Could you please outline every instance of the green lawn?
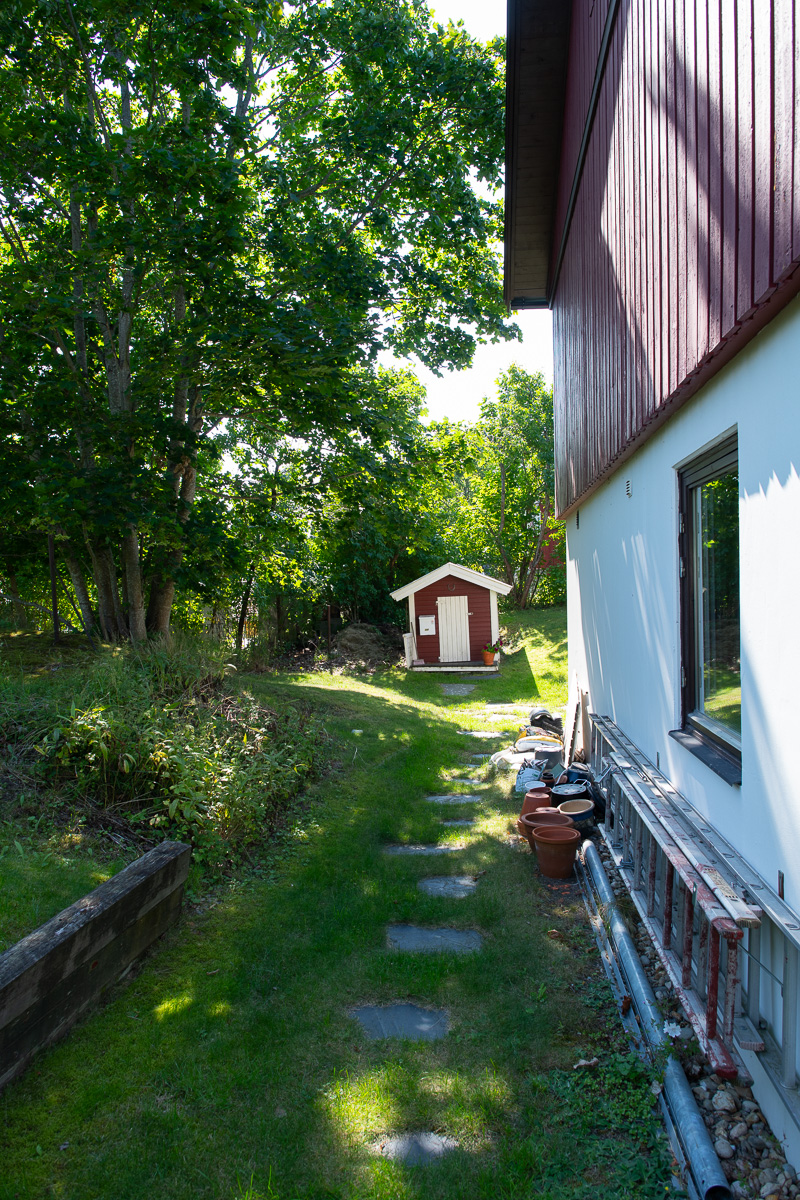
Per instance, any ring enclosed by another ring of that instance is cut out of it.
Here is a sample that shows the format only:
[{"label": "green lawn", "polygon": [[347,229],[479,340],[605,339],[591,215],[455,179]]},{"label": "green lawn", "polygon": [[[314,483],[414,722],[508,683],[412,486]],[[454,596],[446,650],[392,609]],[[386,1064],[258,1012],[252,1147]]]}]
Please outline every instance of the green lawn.
[{"label": "green lawn", "polygon": [[[440,677],[394,671],[374,676],[251,677],[240,682],[268,701],[301,695],[323,711],[331,741],[330,771],[308,794],[308,810],[270,876],[218,892],[219,903],[190,908],[132,981],[1,1095],[0,1198],[251,1200],[389,1200],[625,1198],[663,1197],[670,1172],[645,1073],[631,1068],[580,900],[572,889],[541,883],[531,856],[506,844],[518,806],[510,775],[493,777],[472,829],[442,830],[440,809],[423,796],[443,789],[479,747],[457,730],[486,727],[478,712],[487,698],[564,705],[566,670],[564,615],[559,609],[520,619],[500,678],[481,679],[471,697],[443,697]],[[394,1000],[448,1008],[452,1032],[436,1043],[368,1042],[348,1013],[358,1003]],[[406,922],[480,929],[485,939],[482,953],[463,957],[390,954],[385,948],[386,924]],[[391,1132],[427,1129],[450,1134],[462,1148],[433,1167],[419,1170],[384,1160],[373,1149]],[[476,894],[461,900],[427,898],[415,885],[426,874],[482,874]],[[449,840],[463,847],[448,858],[391,858],[381,853],[385,842]],[[597,1053],[602,1069],[588,1077],[572,1072],[573,1062]]]}]

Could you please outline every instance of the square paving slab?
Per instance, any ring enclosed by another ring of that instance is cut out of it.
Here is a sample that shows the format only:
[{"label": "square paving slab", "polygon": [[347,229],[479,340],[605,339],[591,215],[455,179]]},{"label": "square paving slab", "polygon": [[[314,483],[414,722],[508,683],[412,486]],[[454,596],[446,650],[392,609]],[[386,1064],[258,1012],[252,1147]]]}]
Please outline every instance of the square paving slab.
[{"label": "square paving slab", "polygon": [[458,1148],[458,1144],[455,1140],[442,1135],[430,1132],[419,1132],[391,1136],[382,1141],[374,1147],[382,1156],[411,1165],[428,1165],[441,1159],[445,1154]]},{"label": "square paving slab", "polygon": [[473,819],[466,819],[442,820],[441,824],[445,827],[466,827],[475,825],[476,821]]},{"label": "square paving slab", "polygon": [[481,795],[467,794],[458,794],[450,793],[446,794],[429,795],[425,798],[427,801],[444,805],[452,805],[462,803],[479,803],[485,798]]},{"label": "square paving slab", "polygon": [[480,950],[482,945],[482,935],[474,930],[459,930],[446,928],[432,929],[398,924],[389,926],[387,930],[387,941],[390,949],[406,952],[422,952],[471,953]]},{"label": "square paving slab", "polygon": [[447,1013],[443,1010],[435,1010],[425,1009],[413,1004],[395,1004],[383,1006],[364,1005],[351,1010],[351,1015],[358,1021],[368,1038],[373,1040],[392,1038],[421,1041],[431,1041],[445,1037],[449,1028]]},{"label": "square paving slab", "polygon": [[463,848],[459,845],[391,845],[384,847],[384,853],[397,856],[408,855],[437,855],[450,853]]},{"label": "square paving slab", "polygon": [[466,696],[475,690],[476,684],[441,684],[442,690],[445,695],[454,696]]},{"label": "square paving slab", "polygon": [[420,880],[417,884],[418,889],[429,895],[451,898],[463,898],[473,893],[478,885],[473,876],[438,876]]}]

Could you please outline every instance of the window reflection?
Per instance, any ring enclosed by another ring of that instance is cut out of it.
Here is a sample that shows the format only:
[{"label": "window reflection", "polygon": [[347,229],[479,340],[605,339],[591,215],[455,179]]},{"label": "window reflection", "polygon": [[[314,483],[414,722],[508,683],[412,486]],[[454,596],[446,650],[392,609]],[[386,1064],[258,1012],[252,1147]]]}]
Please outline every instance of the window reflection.
[{"label": "window reflection", "polygon": [[696,626],[696,712],[738,740],[741,730],[740,632],[739,605],[739,515],[738,474],[735,470],[694,488],[693,506],[695,561],[694,577]]}]

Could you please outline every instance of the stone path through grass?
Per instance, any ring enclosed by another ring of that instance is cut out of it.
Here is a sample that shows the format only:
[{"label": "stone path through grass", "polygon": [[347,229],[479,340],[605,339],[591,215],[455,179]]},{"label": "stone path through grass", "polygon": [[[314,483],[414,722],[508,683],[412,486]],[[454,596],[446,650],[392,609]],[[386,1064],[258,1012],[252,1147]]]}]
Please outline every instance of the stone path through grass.
[{"label": "stone path through grass", "polygon": [[[484,730],[482,712],[490,701],[563,706],[565,695],[563,613],[545,613],[526,619],[499,676],[484,677],[467,693],[446,694],[436,677],[393,671],[374,676],[241,676],[236,683],[267,704],[308,704],[323,717],[329,736],[330,771],[306,793],[306,807],[273,855],[258,859],[249,877],[188,902],[182,920],[133,978],[0,1097],[0,1200],[415,1200],[658,1200],[670,1175],[647,1073],[631,1064],[577,888],[543,883],[530,853],[512,833],[518,806],[512,772],[493,774],[470,733]],[[463,790],[477,801],[441,806],[425,798]],[[572,1072],[574,1062],[597,1057],[601,1065],[591,1077]],[[446,1034],[427,1041],[420,1027],[441,1030],[446,1018]],[[412,847],[447,848],[446,855],[417,854]],[[453,934],[465,952],[442,948]]]},{"label": "stone path through grass", "polygon": [[[355,1010],[354,1014],[371,1037],[388,1039],[397,1038],[430,1041],[447,1035],[448,1017],[446,1011],[430,1012],[413,1005],[389,1005],[382,1009],[373,1006]],[[468,953],[481,951],[482,943],[481,934],[475,930],[418,928],[414,926],[390,926],[386,932],[389,948],[410,953]],[[383,1155],[409,1164],[427,1166],[440,1160],[442,1155],[459,1147],[455,1139],[434,1131],[408,1131],[383,1143],[379,1148]],[[476,877],[452,875],[423,878],[417,882],[417,889],[428,895],[452,898],[463,898],[473,893],[478,885]],[[481,796],[462,793],[428,795],[425,800],[442,805],[480,803]],[[387,847],[387,853],[436,854],[452,848],[437,846]],[[453,777],[451,783],[485,786],[484,779]],[[471,824],[466,821],[442,821],[443,827]],[[455,693],[444,684],[443,690],[446,695]]]}]

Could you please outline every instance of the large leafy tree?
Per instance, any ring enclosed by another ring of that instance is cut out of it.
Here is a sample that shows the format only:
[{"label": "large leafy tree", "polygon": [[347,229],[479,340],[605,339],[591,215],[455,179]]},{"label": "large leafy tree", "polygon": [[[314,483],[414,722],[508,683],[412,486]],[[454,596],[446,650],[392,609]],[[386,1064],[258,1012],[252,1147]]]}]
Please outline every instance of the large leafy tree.
[{"label": "large leafy tree", "polygon": [[326,602],[334,601],[352,616],[374,621],[395,614],[388,591],[441,560],[442,546],[436,514],[426,510],[426,485],[437,469],[437,457],[426,428],[420,422],[425,390],[409,371],[381,369],[357,373],[350,385],[359,392],[362,411],[361,428],[313,438],[269,438],[253,423],[237,423],[229,427],[229,448],[238,468],[231,478],[236,524],[249,556],[248,570],[240,577],[240,630],[249,604],[255,599],[263,616],[267,605],[279,639],[288,626],[311,626]]},{"label": "large leafy tree", "polygon": [[497,396],[482,402],[479,420],[471,425],[442,422],[433,431],[440,458],[440,470],[430,485],[434,492],[431,502],[441,513],[441,524],[453,552],[466,562],[493,571],[512,585],[510,600],[523,609],[533,602],[547,565],[560,560],[564,529],[554,519],[553,399],[541,373],[528,372],[514,364],[497,379]]},{"label": "large leafy tree", "polygon": [[502,85],[499,47],[481,48],[458,29],[432,27],[427,8],[416,0],[158,0],[120,5],[109,0],[7,0],[0,9],[0,237],[0,301],[5,317],[0,348],[0,385],[14,433],[31,466],[41,526],[55,529],[87,621],[97,618],[106,636],[142,639],[149,630],[165,632],[191,540],[205,446],[227,418],[246,418],[273,437],[332,438],[364,426],[355,366],[366,372],[381,348],[415,354],[434,368],[468,363],[475,338],[507,337],[492,242],[498,235],[498,209],[475,194],[475,179],[496,187],[502,155]]}]

